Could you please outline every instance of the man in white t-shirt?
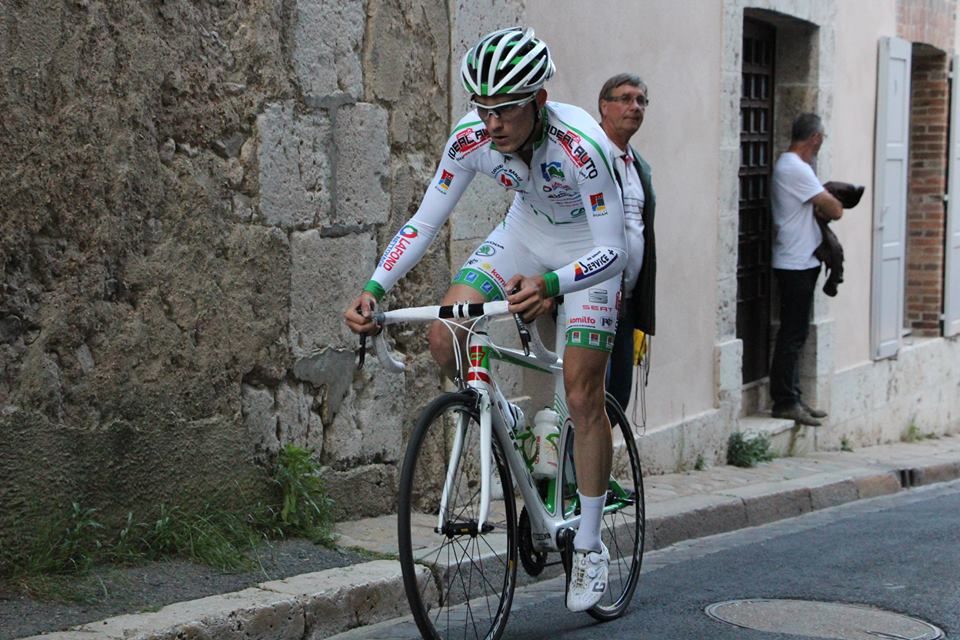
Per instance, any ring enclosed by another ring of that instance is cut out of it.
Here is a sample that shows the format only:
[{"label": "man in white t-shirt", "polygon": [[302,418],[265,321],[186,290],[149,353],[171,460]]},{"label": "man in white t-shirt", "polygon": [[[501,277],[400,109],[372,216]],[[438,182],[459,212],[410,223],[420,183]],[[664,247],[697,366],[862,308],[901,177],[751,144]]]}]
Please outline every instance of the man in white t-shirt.
[{"label": "man in white t-shirt", "polygon": [[776,161],[772,175],[771,204],[774,232],[772,263],[780,294],[780,324],[770,372],[770,391],[773,402],[772,413],[774,417],[791,419],[803,425],[820,426],[820,419],[827,413],[811,407],[803,402],[799,385],[799,356],[807,337],[814,292],[821,265],[814,252],[822,241],[822,235],[814,215],[830,221],[842,217],[842,204],[825,189],[812,168],[812,163],[826,137],[820,117],[809,112],[796,118],[792,127],[790,148]]}]

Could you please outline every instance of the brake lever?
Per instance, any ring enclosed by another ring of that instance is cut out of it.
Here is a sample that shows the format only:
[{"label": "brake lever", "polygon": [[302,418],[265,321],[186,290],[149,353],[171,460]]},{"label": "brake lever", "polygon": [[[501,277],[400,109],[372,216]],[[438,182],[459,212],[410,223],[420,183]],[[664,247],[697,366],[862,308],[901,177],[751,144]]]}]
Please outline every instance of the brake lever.
[{"label": "brake lever", "polygon": [[529,356],[530,352],[529,343],[530,345],[531,335],[526,325],[519,315],[521,314],[514,314],[515,323],[516,323],[521,342],[525,356]]},{"label": "brake lever", "polygon": [[[530,350],[529,346],[531,339],[531,335],[526,325],[518,312],[513,315],[518,331],[525,356],[530,356]],[[517,293],[520,289],[519,284],[511,291],[511,295]]]},{"label": "brake lever", "polygon": [[365,334],[360,334],[359,343],[359,347],[357,352],[358,358],[357,368],[358,370],[363,368],[365,360],[367,335]]},{"label": "brake lever", "polygon": [[[362,369],[364,365],[366,352],[367,334],[360,334],[359,341],[359,347],[357,353],[358,359],[357,370]],[[356,310],[362,314],[362,309],[359,305]],[[371,312],[375,311],[375,303],[371,307]]]}]

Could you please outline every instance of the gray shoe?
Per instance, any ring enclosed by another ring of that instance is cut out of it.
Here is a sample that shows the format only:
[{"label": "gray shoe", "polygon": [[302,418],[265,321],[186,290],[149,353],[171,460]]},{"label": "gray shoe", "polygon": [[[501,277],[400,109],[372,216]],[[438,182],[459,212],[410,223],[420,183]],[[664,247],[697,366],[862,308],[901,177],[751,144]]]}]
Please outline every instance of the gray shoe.
[{"label": "gray shoe", "polygon": [[814,408],[810,406],[805,403],[801,402],[802,407],[811,417],[819,419],[827,417],[828,413],[822,409]]},{"label": "gray shoe", "polygon": [[794,421],[799,424],[809,426],[822,426],[821,421],[815,418],[806,411],[802,405],[797,404],[790,407],[781,409],[774,409],[771,413],[774,418],[788,419]]}]

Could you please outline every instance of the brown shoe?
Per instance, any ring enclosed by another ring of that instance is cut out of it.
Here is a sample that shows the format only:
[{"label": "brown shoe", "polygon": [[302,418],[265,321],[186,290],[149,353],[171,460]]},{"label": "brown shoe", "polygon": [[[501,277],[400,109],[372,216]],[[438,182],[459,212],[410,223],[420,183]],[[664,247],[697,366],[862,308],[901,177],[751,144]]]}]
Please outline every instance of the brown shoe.
[{"label": "brown shoe", "polygon": [[805,403],[801,402],[802,407],[811,417],[819,419],[827,417],[828,413],[822,409],[814,408],[810,406]]},{"label": "brown shoe", "polygon": [[790,407],[781,409],[774,409],[771,413],[774,418],[794,420],[798,424],[809,426],[821,426],[822,423],[807,412],[802,405],[797,404]]}]

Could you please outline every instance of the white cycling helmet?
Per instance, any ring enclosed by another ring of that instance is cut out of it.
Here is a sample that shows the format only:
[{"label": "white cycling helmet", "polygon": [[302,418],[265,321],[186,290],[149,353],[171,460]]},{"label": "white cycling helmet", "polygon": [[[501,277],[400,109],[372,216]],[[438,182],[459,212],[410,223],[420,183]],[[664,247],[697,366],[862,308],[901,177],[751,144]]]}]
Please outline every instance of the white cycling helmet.
[{"label": "white cycling helmet", "polygon": [[555,69],[547,45],[535,37],[533,28],[512,27],[487,34],[465,54],[461,66],[461,79],[466,90],[470,95],[485,96],[532,93],[538,90],[553,76]]}]

